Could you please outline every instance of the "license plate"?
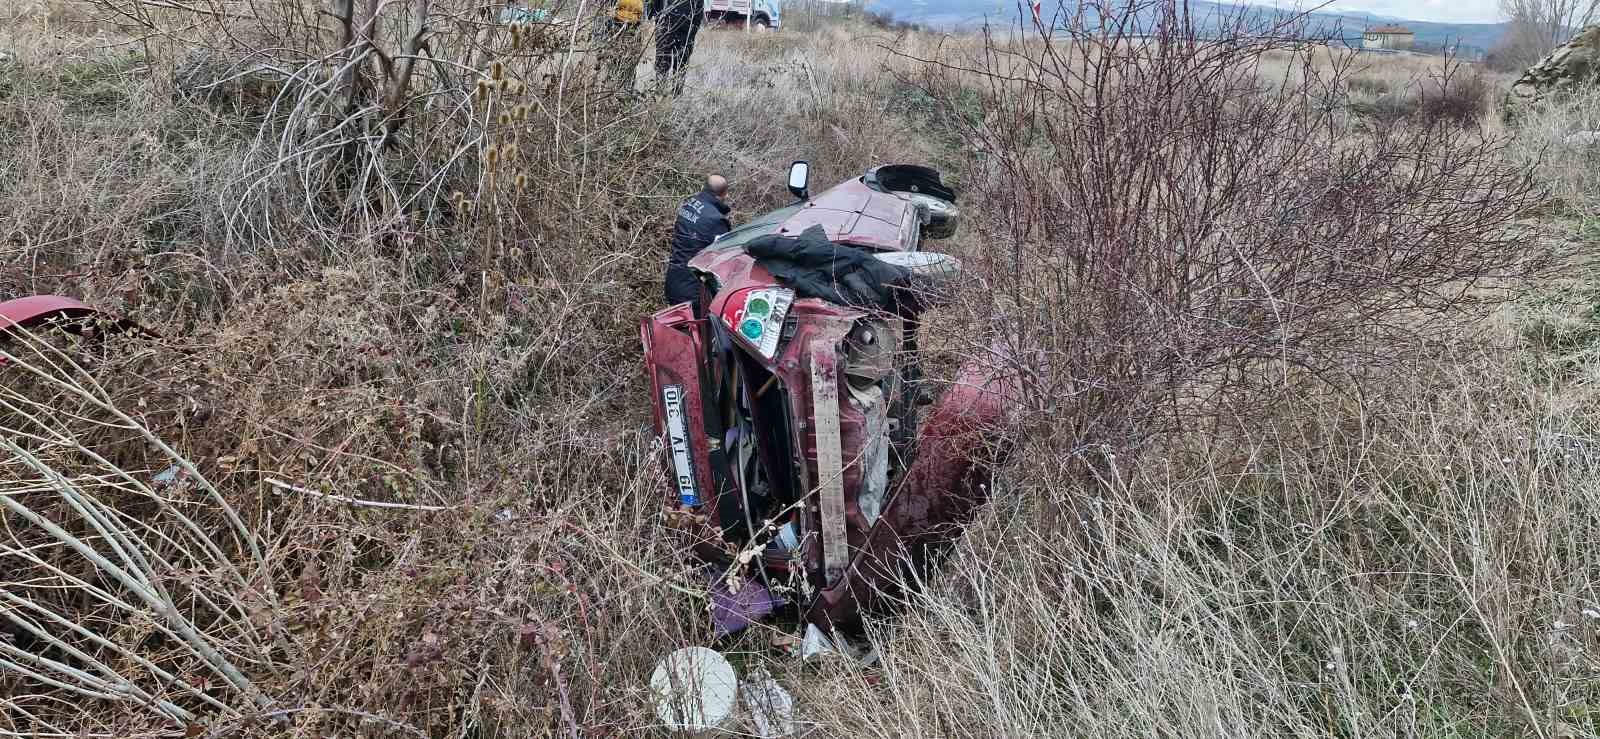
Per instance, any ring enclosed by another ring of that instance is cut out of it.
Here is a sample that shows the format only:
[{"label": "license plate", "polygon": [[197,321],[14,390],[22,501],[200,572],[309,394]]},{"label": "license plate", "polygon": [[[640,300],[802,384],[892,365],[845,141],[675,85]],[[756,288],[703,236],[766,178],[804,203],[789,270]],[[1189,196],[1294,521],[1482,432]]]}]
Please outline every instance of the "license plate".
[{"label": "license plate", "polygon": [[682,387],[677,385],[670,385],[663,388],[663,398],[667,421],[667,429],[678,493],[682,504],[688,506],[697,506],[700,502],[694,480],[684,408]]}]

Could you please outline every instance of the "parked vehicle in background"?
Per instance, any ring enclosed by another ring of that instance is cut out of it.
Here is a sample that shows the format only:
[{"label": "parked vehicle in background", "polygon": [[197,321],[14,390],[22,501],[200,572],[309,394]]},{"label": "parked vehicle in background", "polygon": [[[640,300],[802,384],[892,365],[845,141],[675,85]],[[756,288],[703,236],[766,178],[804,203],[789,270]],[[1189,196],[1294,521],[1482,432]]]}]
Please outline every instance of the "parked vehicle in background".
[{"label": "parked vehicle in background", "polygon": [[705,0],[705,13],[707,26],[733,26],[758,31],[779,30],[781,22],[781,0]]},{"label": "parked vehicle in background", "polygon": [[542,23],[555,20],[550,11],[544,8],[531,8],[517,5],[514,0],[508,0],[507,4],[500,12],[498,16],[498,22],[504,24],[521,23],[525,24]]}]

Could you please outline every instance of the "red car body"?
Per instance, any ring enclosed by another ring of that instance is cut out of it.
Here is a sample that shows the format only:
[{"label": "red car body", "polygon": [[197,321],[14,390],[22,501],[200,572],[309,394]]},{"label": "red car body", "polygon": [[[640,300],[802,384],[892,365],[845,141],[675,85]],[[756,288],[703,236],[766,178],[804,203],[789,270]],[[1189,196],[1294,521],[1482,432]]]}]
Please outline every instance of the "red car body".
[{"label": "red car body", "polygon": [[[908,372],[918,316],[841,305],[793,294],[742,247],[761,234],[794,235],[819,225],[832,243],[883,253],[919,251],[928,212],[906,193],[883,186],[897,181],[874,170],[793,205],[764,215],[718,239],[688,264],[703,281],[702,315],[690,302],[672,306],[643,319],[641,333],[647,373],[653,388],[655,428],[664,441],[661,462],[671,519],[692,536],[693,553],[704,562],[727,567],[741,587],[762,583],[800,607],[803,618],[825,630],[854,622],[897,592],[907,566],[920,567],[958,533],[987,495],[990,471],[1004,449],[999,440],[1015,390],[1006,374],[974,364],[934,404],[925,422],[917,423],[919,399]],[[935,178],[928,189],[943,189]]]},{"label": "red car body", "polygon": [[47,295],[34,295],[0,302],[0,331],[17,327],[29,329],[51,320],[60,319],[76,319],[99,315],[97,310],[75,299],[61,296]]},{"label": "red car body", "polygon": [[[79,331],[88,323],[99,322],[110,332],[127,332],[151,338],[158,337],[155,333],[128,319],[113,316],[72,298],[54,295],[34,295],[0,302],[0,338],[17,329],[28,331],[34,330],[46,324],[57,323],[68,330]],[[7,361],[4,357],[0,357],[0,366]]]}]

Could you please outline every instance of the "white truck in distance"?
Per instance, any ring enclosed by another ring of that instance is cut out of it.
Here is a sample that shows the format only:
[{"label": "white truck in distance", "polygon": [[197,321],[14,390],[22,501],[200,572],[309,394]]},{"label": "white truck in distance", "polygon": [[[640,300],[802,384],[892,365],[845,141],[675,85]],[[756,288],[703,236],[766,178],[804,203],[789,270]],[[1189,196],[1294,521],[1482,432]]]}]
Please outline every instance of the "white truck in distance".
[{"label": "white truck in distance", "polygon": [[729,25],[759,31],[776,30],[780,28],[781,0],[705,0],[705,15],[708,26]]}]

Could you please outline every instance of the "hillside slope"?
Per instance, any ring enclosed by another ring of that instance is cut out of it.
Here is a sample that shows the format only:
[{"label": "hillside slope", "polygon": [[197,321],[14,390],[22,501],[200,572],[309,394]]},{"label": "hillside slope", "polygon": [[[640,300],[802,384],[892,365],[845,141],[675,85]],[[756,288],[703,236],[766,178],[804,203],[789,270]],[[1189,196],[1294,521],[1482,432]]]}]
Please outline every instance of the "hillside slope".
[{"label": "hillside slope", "polygon": [[[1358,44],[1361,31],[1369,26],[1396,23],[1406,26],[1416,33],[1418,43],[1428,45],[1455,44],[1485,50],[1492,48],[1506,32],[1506,23],[1451,23],[1400,19],[1372,14],[1325,11],[1311,13],[1312,25],[1308,32],[1315,34],[1334,34]],[[1004,0],[997,2],[982,0],[873,0],[867,7],[890,13],[896,18],[948,29],[974,28],[986,22],[998,25],[1014,25],[1027,6]],[[1189,3],[1202,28],[1215,29],[1217,18],[1238,16],[1241,6],[1263,23],[1285,12],[1269,6],[1245,6],[1201,1]],[[1063,5],[1053,2],[1044,2],[1042,11],[1048,16],[1062,9]]]}]

